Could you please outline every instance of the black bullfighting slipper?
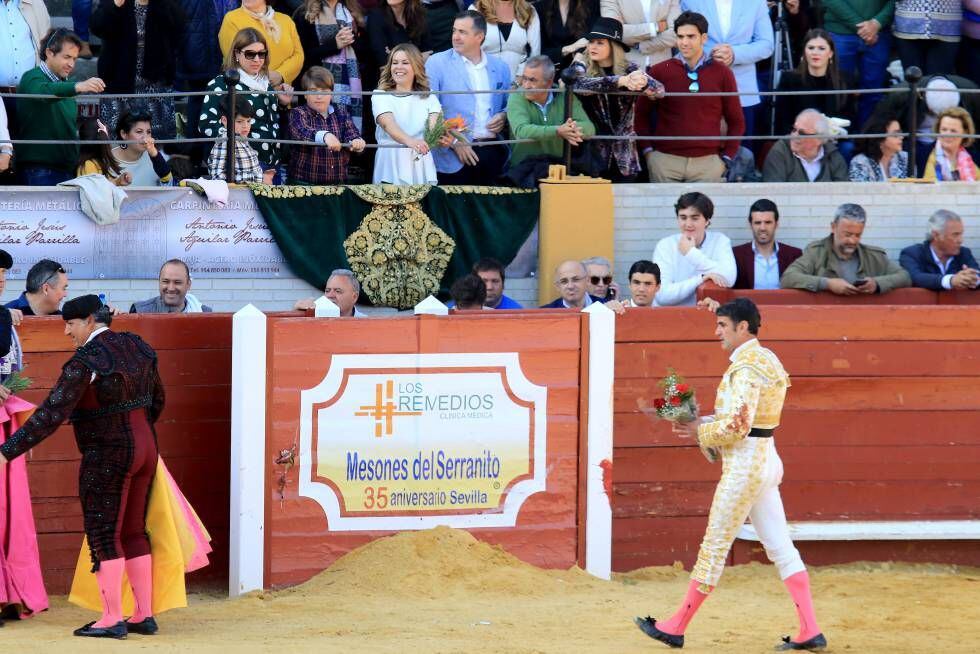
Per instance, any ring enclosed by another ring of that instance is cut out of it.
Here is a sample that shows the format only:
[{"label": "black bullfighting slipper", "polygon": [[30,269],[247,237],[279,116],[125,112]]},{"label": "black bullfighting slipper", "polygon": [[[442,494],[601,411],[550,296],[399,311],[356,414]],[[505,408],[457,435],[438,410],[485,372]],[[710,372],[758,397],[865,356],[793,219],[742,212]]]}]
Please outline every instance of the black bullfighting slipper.
[{"label": "black bullfighting slipper", "polygon": [[655,626],[656,620],[649,616],[645,618],[635,617],[634,621],[640,630],[648,636],[665,644],[672,648],[683,648],[684,642],[684,636],[669,634],[660,630]]},{"label": "black bullfighting slipper", "polygon": [[827,648],[827,642],[825,636],[821,633],[818,634],[807,640],[799,643],[792,641],[789,636],[782,637],[783,643],[775,647],[775,651],[805,650],[803,651],[819,651]]},{"label": "black bullfighting slipper", "polygon": [[96,623],[93,621],[78,629],[73,632],[75,636],[103,638],[126,639],[128,631],[125,621],[121,621],[110,627],[98,627],[92,626]]},{"label": "black bullfighting slipper", "polygon": [[157,633],[159,629],[158,625],[152,616],[146,618],[139,622],[125,622],[129,632],[143,635],[153,635]]}]

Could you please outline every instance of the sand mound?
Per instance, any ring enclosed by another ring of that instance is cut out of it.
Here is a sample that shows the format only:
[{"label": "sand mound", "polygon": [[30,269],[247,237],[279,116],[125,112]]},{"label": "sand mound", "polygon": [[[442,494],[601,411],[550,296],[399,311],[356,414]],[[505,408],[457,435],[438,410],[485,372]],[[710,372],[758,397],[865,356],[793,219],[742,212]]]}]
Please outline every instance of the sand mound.
[{"label": "sand mound", "polygon": [[323,572],[292,590],[309,594],[348,592],[364,595],[377,593],[393,596],[438,598],[479,592],[484,594],[529,595],[552,593],[559,589],[596,583],[593,578],[577,568],[566,570],[543,570],[523,562],[499,547],[476,539],[468,531],[440,527],[430,530],[407,532],[376,540],[348,553]]}]

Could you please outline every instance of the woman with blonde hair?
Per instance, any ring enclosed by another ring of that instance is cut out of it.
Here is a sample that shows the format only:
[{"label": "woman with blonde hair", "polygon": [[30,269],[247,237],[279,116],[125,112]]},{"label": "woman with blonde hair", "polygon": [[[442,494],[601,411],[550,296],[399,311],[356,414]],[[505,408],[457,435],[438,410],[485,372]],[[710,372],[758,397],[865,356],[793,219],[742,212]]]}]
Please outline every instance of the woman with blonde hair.
[{"label": "woman with blonde hair", "polygon": [[523,64],[529,57],[541,54],[541,31],[540,20],[534,7],[526,0],[478,0],[468,7],[484,16],[487,23],[487,29],[482,47],[483,51],[501,58],[508,64],[513,79],[522,70]]},{"label": "woman with blonde hair", "polygon": [[[634,135],[634,114],[637,95],[609,95],[622,91],[645,91],[653,97],[662,97],[664,86],[651,78],[626,56],[628,47],[623,40],[623,27],[621,22],[613,18],[601,17],[596,19],[591,29],[584,37],[589,42],[586,51],[571,67],[579,69],[579,76],[573,86],[598,135],[629,137]],[[590,149],[592,173],[615,181],[629,181],[639,173],[640,165],[635,141],[627,137],[620,140],[590,140],[586,146]]]},{"label": "woman with blonde hair", "polygon": [[[225,57],[224,70],[238,70],[240,80],[235,86],[236,92],[242,94],[252,107],[254,116],[249,138],[279,139],[279,105],[288,106],[292,99],[292,88],[287,84],[281,84],[277,93],[268,93],[272,85],[270,78],[269,51],[265,37],[256,29],[246,28],[236,34]],[[224,129],[220,120],[225,111],[224,94],[229,90],[222,73],[208,83],[199,121],[199,130],[204,137],[217,138]],[[278,168],[280,157],[279,143],[254,143],[263,170]]]},{"label": "woman with blonde hair", "polygon": [[291,85],[298,76],[304,64],[304,53],[296,25],[288,15],[276,12],[265,0],[242,0],[242,6],[225,14],[218,35],[221,51],[226,60],[233,49],[233,42],[242,29],[251,28],[261,33],[265,39],[268,47],[267,62],[267,73],[272,86],[278,89],[282,84]]},{"label": "woman with blonde hair", "polygon": [[975,127],[970,113],[964,108],[957,106],[942,111],[937,117],[936,130],[939,135],[934,149],[927,160],[923,174],[923,179],[937,181],[976,181],[980,176],[980,170],[967,150],[973,143],[973,138],[964,137],[965,134],[973,134]]},{"label": "woman with blonde hair", "polygon": [[362,118],[364,113],[359,57],[354,49],[367,44],[362,42],[365,29],[365,15],[357,0],[306,0],[293,15],[305,55],[304,72],[313,66],[323,66],[333,75],[335,83],[333,101],[343,107],[351,117],[359,132],[363,130]]},{"label": "woman with blonde hair", "polygon": [[[377,91],[386,91],[372,95],[373,114],[377,123],[376,138],[379,148],[376,156],[373,183],[410,184],[437,184],[436,169],[430,149],[424,138],[426,124],[434,124],[442,109],[435,95],[431,93],[421,53],[413,44],[400,44],[392,50],[381,72]],[[397,145],[405,147],[384,147]]]}]

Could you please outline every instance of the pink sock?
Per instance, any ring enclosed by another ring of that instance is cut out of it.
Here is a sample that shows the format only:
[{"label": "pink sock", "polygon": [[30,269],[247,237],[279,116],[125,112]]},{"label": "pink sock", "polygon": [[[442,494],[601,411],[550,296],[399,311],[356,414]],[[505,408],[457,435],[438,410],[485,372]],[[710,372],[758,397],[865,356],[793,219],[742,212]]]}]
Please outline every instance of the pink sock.
[{"label": "pink sock", "polygon": [[99,562],[99,570],[95,573],[103,605],[103,616],[92,626],[99,627],[112,627],[122,620],[121,596],[122,592],[122,579],[125,563],[123,557]]},{"label": "pink sock", "polygon": [[808,573],[804,570],[785,579],[784,582],[794,602],[797,611],[800,624],[800,630],[793,642],[803,642],[817,635],[821,631],[817,624],[812,598]]},{"label": "pink sock", "polygon": [[134,613],[128,621],[133,623],[137,623],[153,615],[152,606],[152,560],[151,555],[146,555],[131,559],[126,559],[125,567],[133,592],[135,603]]},{"label": "pink sock", "polygon": [[683,601],[675,614],[665,621],[657,621],[656,628],[671,635],[683,635],[689,623],[703,602],[707,599],[707,594],[700,591],[701,582],[691,579],[687,592]]}]

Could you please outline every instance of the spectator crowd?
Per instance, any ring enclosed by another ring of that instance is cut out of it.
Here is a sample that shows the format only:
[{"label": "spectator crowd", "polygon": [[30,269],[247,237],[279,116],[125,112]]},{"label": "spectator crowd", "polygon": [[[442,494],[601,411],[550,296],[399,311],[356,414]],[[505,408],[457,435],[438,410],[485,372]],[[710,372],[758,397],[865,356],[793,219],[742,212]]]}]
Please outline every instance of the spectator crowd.
[{"label": "spectator crowd", "polygon": [[[224,178],[231,167],[234,182],[333,184],[356,182],[530,185],[571,146],[574,170],[619,181],[874,181],[918,177],[936,181],[977,180],[975,125],[980,113],[980,2],[969,0],[482,0],[467,5],[457,0],[305,0],[241,0],[73,0],[74,30],[52,29],[44,0],[0,0],[0,93],[0,179],[12,184],[52,185],[82,174],[104,175],[118,185],[163,186],[185,177]],[[913,65],[922,71],[921,94],[883,93],[890,85],[908,86],[903,72]],[[78,61],[98,53],[97,76],[79,80],[72,77]],[[100,96],[95,109],[80,118],[77,96]],[[445,130],[441,121],[458,117],[464,126]],[[124,143],[75,145],[75,139]],[[792,94],[763,97],[758,94],[771,89]],[[239,101],[228,102],[229,87],[234,87]],[[101,40],[94,52],[90,33]],[[178,137],[208,140],[182,143]]]}]

